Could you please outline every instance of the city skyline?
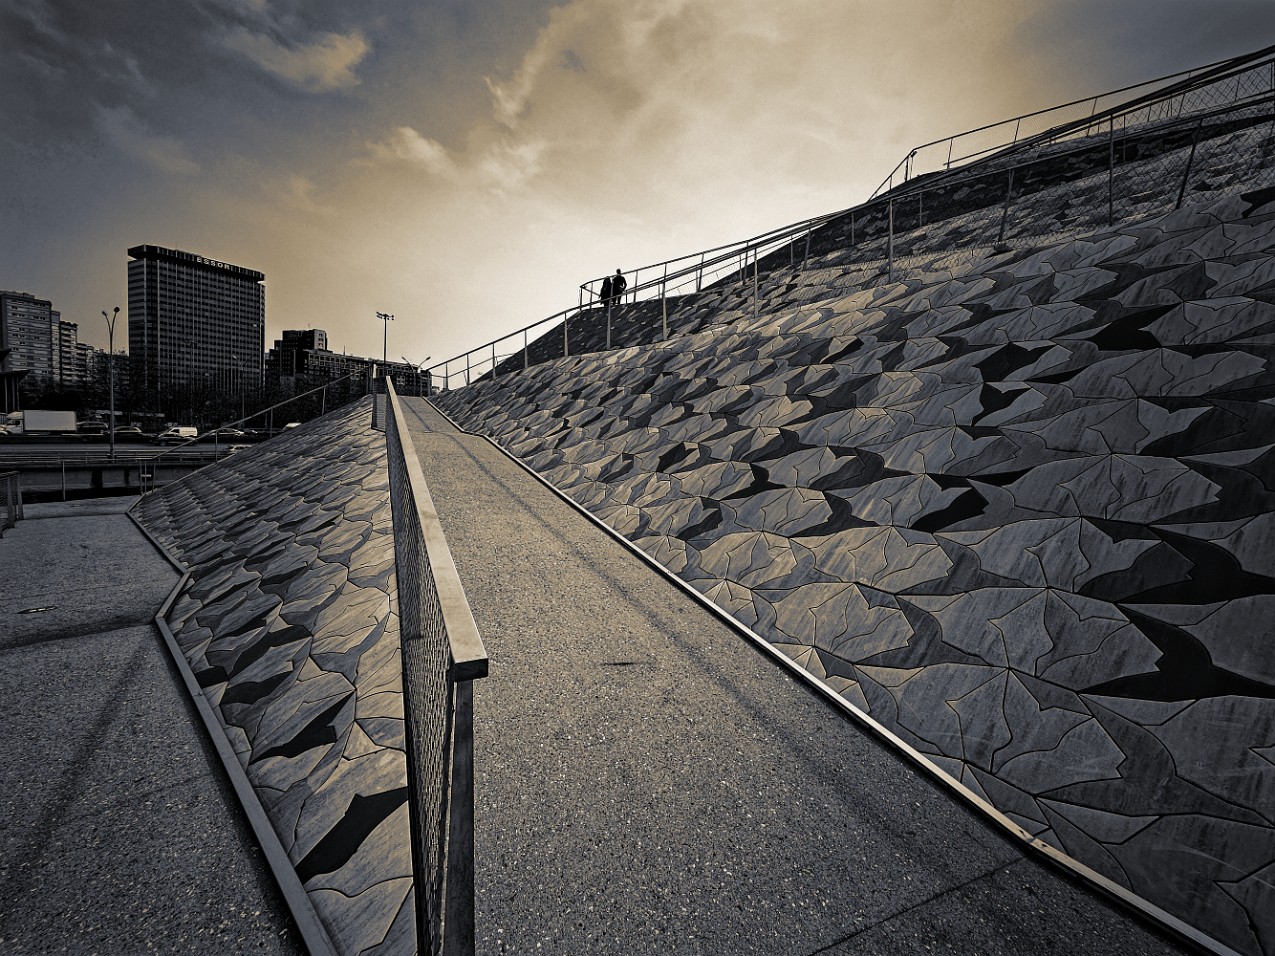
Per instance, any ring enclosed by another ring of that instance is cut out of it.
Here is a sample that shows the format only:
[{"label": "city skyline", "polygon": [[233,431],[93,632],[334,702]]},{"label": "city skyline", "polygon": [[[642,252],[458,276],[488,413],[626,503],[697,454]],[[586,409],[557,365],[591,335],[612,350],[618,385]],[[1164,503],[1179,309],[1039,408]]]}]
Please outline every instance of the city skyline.
[{"label": "city skyline", "polygon": [[106,347],[100,309],[125,305],[127,248],[147,242],[247,265],[267,274],[267,342],[286,329],[324,328],[353,355],[380,355],[383,311],[396,314],[388,351],[394,357],[442,359],[571,305],[580,281],[737,239],[861,201],[912,145],[970,127],[1261,47],[1275,37],[1275,6],[1254,2],[1009,2],[880,4],[696,5],[676,0],[494,3],[477,13],[465,4],[390,2],[371,12],[346,4],[245,0],[177,1],[158,13],[135,2],[103,2],[87,13],[64,0],[45,0],[0,11],[0,97],[9,135],[0,160],[0,238],[9,254],[0,266],[0,286],[50,299],[91,345]]}]

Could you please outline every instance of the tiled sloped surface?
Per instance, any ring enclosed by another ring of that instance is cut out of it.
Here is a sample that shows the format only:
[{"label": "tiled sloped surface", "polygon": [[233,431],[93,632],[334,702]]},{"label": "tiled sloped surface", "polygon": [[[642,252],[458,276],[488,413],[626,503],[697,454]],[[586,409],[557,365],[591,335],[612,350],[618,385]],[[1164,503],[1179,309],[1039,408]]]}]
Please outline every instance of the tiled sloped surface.
[{"label": "tiled sloped surface", "polygon": [[1234,195],[1082,239],[955,264],[937,258],[915,277],[655,344],[563,360],[442,396],[444,409],[475,431],[485,432],[1026,829],[1207,933],[1246,953],[1275,953],[1275,551],[1275,207],[1267,194]]},{"label": "tiled sloped surface", "polygon": [[136,513],[141,522],[190,569],[191,577],[167,619],[339,952],[380,956],[416,952],[398,621],[391,604],[394,582],[392,530],[383,434],[369,429],[370,407],[365,399],[196,473],[143,499]]}]

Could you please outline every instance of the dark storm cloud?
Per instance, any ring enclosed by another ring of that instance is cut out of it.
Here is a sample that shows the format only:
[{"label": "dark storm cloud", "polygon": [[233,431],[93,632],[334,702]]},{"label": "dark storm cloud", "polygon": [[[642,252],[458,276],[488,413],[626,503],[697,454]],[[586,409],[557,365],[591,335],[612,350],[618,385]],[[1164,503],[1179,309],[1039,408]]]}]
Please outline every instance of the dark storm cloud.
[{"label": "dark storm cloud", "polygon": [[1073,0],[1039,6],[1039,13],[1024,24],[1017,38],[1024,46],[1041,51],[1043,62],[1053,62],[1052,69],[1072,76],[1078,87],[1090,86],[1095,92],[1253,51],[1275,43],[1275,4],[1267,0],[1133,0]]}]

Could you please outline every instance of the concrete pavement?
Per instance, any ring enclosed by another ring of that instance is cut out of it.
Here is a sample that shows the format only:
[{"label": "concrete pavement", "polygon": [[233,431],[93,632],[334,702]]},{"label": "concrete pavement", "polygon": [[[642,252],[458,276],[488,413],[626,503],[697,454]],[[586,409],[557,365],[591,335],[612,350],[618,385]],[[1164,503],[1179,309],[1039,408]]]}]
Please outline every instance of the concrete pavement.
[{"label": "concrete pavement", "polygon": [[1024,852],[995,828],[890,752],[478,437],[461,434],[426,402],[405,398],[413,441],[491,659],[491,675],[476,684],[476,855],[478,952],[850,954],[930,952],[1144,954],[1180,951],[1177,945]]},{"label": "concrete pavement", "polygon": [[124,513],[133,497],[26,506],[26,518],[0,538],[0,847],[0,953],[299,953],[296,932],[152,619],[179,576]]}]

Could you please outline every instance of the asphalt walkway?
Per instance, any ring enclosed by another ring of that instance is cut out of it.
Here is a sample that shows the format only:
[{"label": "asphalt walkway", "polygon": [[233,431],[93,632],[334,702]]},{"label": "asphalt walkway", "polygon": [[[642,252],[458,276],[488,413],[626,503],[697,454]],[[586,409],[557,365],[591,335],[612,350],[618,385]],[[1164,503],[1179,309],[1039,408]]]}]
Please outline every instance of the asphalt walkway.
[{"label": "asphalt walkway", "polygon": [[412,438],[491,660],[491,676],[476,683],[476,860],[478,953],[667,954],[1085,953],[1120,956],[1181,951],[1177,946],[1056,870],[1024,855],[1018,845],[880,744],[481,439],[460,433],[423,399],[404,399]]},{"label": "asphalt walkway", "polygon": [[0,537],[0,875],[0,952],[7,954],[72,953],[294,954],[302,951],[295,929],[152,618],[179,577],[124,512],[135,498],[117,498],[27,506],[24,520]]}]

